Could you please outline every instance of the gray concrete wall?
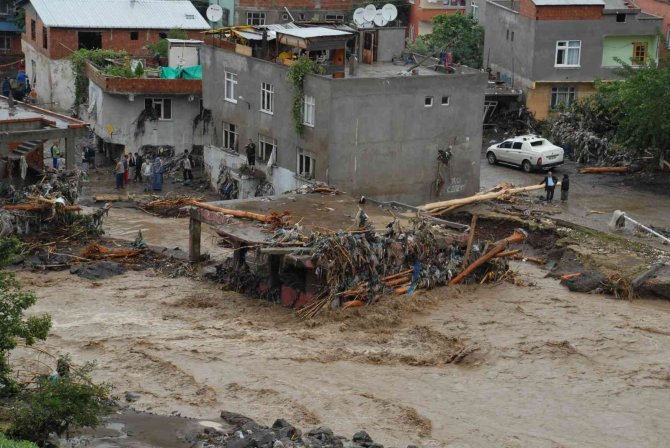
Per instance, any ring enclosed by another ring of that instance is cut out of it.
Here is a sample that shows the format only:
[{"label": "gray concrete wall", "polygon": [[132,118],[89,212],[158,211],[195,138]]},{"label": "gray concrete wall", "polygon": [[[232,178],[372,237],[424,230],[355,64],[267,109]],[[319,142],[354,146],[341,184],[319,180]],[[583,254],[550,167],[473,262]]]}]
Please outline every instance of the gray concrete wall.
[{"label": "gray concrete wall", "polygon": [[[305,93],[315,97],[316,105],[315,127],[306,127],[301,138],[296,134],[291,113],[293,90],[286,78],[288,67],[207,46],[202,48],[203,66],[203,94],[205,107],[213,110],[214,130],[209,137],[210,145],[222,147],[223,121],[239,125],[240,153],[251,136],[258,145],[258,133],[276,138],[278,145],[277,165],[281,168],[282,184],[289,184],[285,173],[297,171],[298,150],[302,149],[316,159],[316,179],[330,183],[350,193],[417,204],[437,198],[457,197],[477,192],[479,188],[479,159],[486,74],[482,72],[463,75],[382,78],[347,78],[339,80],[311,75],[305,81]],[[446,149],[453,144],[454,158],[448,167],[440,172],[446,183],[438,195],[433,189],[437,174],[437,149]],[[269,82],[275,85],[275,115],[259,112],[261,82]],[[238,74],[237,96],[242,95],[250,104],[240,100],[235,104],[224,99],[225,70]],[[426,96],[434,96],[433,106],[428,108],[423,105]],[[450,96],[449,106],[441,106],[441,96]]]},{"label": "gray concrete wall", "polygon": [[[71,113],[74,105],[75,93],[75,79],[71,62],[66,59],[51,60],[32,46],[28,41],[22,39],[22,50],[25,56],[26,73],[37,95],[37,102],[44,107],[59,112]],[[33,61],[35,69],[33,71]]]},{"label": "gray concrete wall", "polygon": [[[334,80],[332,88],[332,125],[329,164],[329,179],[332,184],[344,187],[346,191],[386,200],[393,200],[416,204],[438,199],[463,196],[476,193],[479,189],[479,161],[486,73],[477,73],[453,77],[437,76]],[[438,150],[452,147],[453,157],[447,168],[441,167],[440,172],[445,184],[439,193],[434,189],[439,165],[437,161]],[[425,96],[434,96],[433,107],[424,107]],[[441,96],[449,96],[449,106],[441,105]]]},{"label": "gray concrete wall", "polygon": [[401,56],[405,46],[405,35],[406,29],[403,27],[395,27],[391,28],[382,28],[378,29],[378,39],[377,60],[380,62],[390,62],[394,56],[397,57]]},{"label": "gray concrete wall", "polygon": [[[536,27],[533,72],[533,79],[537,81],[551,80],[567,82],[592,81],[596,78],[605,79],[617,79],[614,69],[602,67],[603,46],[604,36],[615,36],[656,35],[660,27],[663,19],[652,20],[648,19],[640,20],[629,14],[625,23],[616,23],[616,15],[604,15],[602,20],[558,21],[536,21]],[[556,44],[557,40],[581,40],[580,68],[554,68]]]},{"label": "gray concrete wall", "polygon": [[[134,100],[130,101],[128,95],[115,95],[106,93],[92,81],[89,85],[89,103],[95,102],[94,106],[90,111],[86,110],[84,119],[89,121],[96,134],[106,142],[125,145],[127,151],[137,152],[139,148],[145,145],[166,146],[174,146],[177,151],[191,148],[193,144],[199,145],[207,143],[207,138],[203,138],[202,123],[193,131],[193,120],[199,113],[199,97],[190,102],[187,95],[175,95],[171,96],[161,95],[135,95]],[[145,97],[168,98],[172,99],[172,120],[147,121],[145,125],[145,133],[136,138],[134,134],[137,118],[144,108]],[[112,126],[113,131],[110,136],[107,126]]]},{"label": "gray concrete wall", "polygon": [[499,71],[503,78],[514,84],[514,88],[527,88],[533,79],[533,48],[536,32],[536,22],[522,16],[518,13],[491,2],[487,2],[483,16],[480,12],[480,18],[484,17],[483,23],[485,28],[484,63],[488,62],[494,76]]}]

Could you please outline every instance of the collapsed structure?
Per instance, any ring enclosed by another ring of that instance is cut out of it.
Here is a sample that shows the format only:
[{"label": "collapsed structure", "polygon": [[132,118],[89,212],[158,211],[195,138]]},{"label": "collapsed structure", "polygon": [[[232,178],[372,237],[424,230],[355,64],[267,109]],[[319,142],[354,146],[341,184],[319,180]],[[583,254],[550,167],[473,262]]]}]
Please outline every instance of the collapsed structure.
[{"label": "collapsed structure", "polygon": [[[204,109],[211,110],[213,124],[205,151],[205,164],[215,188],[225,184],[233,185],[238,198],[253,197],[259,189],[280,193],[315,180],[326,182],[352,194],[416,204],[435,199],[474,194],[479,188],[479,168],[484,98],[487,81],[486,73],[460,66],[447,65],[435,59],[404,54],[404,28],[374,28],[358,30],[341,25],[311,26],[289,24],[258,27],[237,27],[215,30],[202,48]],[[245,148],[250,138],[256,146],[256,171],[247,173]],[[303,73],[305,67],[315,65],[317,73]]]}]

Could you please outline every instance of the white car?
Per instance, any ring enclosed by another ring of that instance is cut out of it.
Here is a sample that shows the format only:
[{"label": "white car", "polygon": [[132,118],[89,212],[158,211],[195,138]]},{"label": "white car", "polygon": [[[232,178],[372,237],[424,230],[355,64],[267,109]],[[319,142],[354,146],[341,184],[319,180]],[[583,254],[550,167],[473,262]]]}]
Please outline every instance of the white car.
[{"label": "white car", "polygon": [[486,156],[489,164],[504,163],[519,166],[526,172],[530,172],[534,170],[546,170],[564,163],[564,150],[541,137],[534,135],[522,135],[491,146],[487,149]]}]

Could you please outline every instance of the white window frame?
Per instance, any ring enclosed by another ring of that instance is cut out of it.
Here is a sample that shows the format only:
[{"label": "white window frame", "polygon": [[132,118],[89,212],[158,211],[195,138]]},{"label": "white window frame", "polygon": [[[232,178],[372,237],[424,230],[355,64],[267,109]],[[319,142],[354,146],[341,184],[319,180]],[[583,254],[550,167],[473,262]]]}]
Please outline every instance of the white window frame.
[{"label": "white window frame", "polygon": [[[581,59],[581,40],[561,40],[556,42],[556,47],[554,63],[554,67],[580,67]],[[578,53],[577,64],[570,64],[566,62],[569,58],[570,50],[574,50],[577,49]],[[559,56],[559,52],[563,52],[563,63],[558,63]]]},{"label": "white window frame", "polygon": [[550,110],[555,110],[559,107],[559,102],[554,100],[554,96],[561,95],[565,97],[567,101],[561,102],[566,107],[571,105],[577,98],[576,93],[575,87],[571,86],[556,86],[551,88],[550,101]]},{"label": "white window frame", "polygon": [[297,174],[301,177],[308,179],[314,179],[315,175],[315,169],[316,159],[310,154],[304,151],[299,150],[297,156]]},{"label": "white window frame", "polygon": [[222,133],[223,139],[222,143],[224,148],[235,151],[237,150],[237,145],[239,141],[239,130],[237,125],[227,122],[223,122],[223,131]]},{"label": "white window frame", "polygon": [[[442,95],[441,98],[441,106],[449,106],[450,104],[450,95]],[[445,103],[445,99],[446,97],[446,101]]]},{"label": "white window frame", "polygon": [[471,14],[472,18],[476,21],[478,21],[479,15],[479,7],[475,1],[471,1]]},{"label": "white window frame", "polygon": [[225,82],[224,89],[224,98],[225,100],[233,103],[237,103],[236,93],[238,82],[238,78],[236,73],[226,71],[224,77]]},{"label": "white window frame", "polygon": [[[155,105],[158,104],[160,105],[160,113],[157,117],[159,121],[172,121],[172,98],[155,98],[151,97],[149,98],[145,98],[145,109],[147,106],[147,101],[151,101],[151,108],[155,110]],[[166,104],[169,104],[169,114],[166,114]]]},{"label": "white window frame", "polygon": [[427,108],[433,107],[434,103],[434,97],[432,96],[425,96],[424,101],[424,107]]},{"label": "white window frame", "polygon": [[0,32],[0,50],[3,51],[7,51],[11,50],[12,40],[11,34],[3,32]]},{"label": "white window frame", "polygon": [[265,25],[266,23],[266,12],[258,11],[248,11],[247,14],[247,19],[246,24],[249,25]]},{"label": "white window frame", "polygon": [[305,95],[303,99],[303,124],[310,127],[315,127],[315,97],[310,95]]},{"label": "white window frame", "polygon": [[277,140],[268,136],[263,135],[259,133],[258,156],[259,160],[267,161],[270,157],[274,149],[275,153],[277,150]]},{"label": "white window frame", "polygon": [[273,114],[274,104],[274,85],[269,83],[261,82],[261,104],[260,111],[269,114]]}]

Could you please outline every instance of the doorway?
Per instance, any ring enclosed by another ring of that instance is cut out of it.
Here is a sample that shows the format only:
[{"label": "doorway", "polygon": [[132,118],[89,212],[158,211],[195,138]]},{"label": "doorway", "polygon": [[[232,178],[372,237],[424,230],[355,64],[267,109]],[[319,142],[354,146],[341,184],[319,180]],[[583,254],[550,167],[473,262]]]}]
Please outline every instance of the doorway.
[{"label": "doorway", "polygon": [[102,32],[78,32],[78,48],[81,49],[91,50],[96,49],[102,49]]}]

